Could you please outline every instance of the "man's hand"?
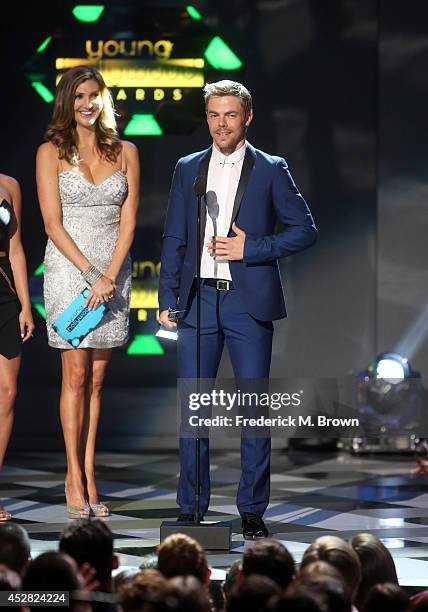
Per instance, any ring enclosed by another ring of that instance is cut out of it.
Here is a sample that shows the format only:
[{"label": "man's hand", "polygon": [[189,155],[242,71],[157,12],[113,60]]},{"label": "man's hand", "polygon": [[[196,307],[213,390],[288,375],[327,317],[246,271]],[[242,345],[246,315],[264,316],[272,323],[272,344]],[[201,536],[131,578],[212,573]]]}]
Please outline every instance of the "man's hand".
[{"label": "man's hand", "polygon": [[167,328],[172,329],[177,327],[177,323],[175,321],[171,321],[168,317],[169,317],[169,310],[164,310],[159,314],[158,321],[160,324]]},{"label": "man's hand", "polygon": [[213,236],[210,242],[204,245],[208,247],[208,251],[213,258],[217,261],[242,260],[244,255],[244,248],[246,233],[237,226],[234,222],[232,228],[236,235],[235,237],[227,237]]}]

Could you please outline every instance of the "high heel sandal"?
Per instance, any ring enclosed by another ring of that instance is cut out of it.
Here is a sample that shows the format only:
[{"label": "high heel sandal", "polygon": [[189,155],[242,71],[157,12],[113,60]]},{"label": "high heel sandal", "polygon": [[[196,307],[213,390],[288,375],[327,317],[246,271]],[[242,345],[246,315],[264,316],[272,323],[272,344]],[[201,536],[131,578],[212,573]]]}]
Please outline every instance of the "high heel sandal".
[{"label": "high heel sandal", "polygon": [[88,518],[90,514],[89,504],[85,503],[81,505],[69,505],[67,499],[67,483],[65,483],[65,494],[67,509],[67,513],[69,518]]},{"label": "high heel sandal", "polygon": [[12,516],[10,512],[6,511],[2,505],[0,505],[0,522],[6,522],[12,519]]},{"label": "high heel sandal", "polygon": [[96,517],[106,517],[110,515],[110,510],[108,506],[104,503],[100,502],[101,503],[97,503],[93,504],[89,503],[90,511],[91,515],[95,516]]}]

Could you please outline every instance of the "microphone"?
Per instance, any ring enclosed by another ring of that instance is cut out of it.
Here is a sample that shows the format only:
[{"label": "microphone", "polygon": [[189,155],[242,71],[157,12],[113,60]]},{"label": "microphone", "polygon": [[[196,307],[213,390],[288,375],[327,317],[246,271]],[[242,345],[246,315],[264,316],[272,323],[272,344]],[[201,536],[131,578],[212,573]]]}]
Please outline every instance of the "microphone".
[{"label": "microphone", "polygon": [[207,179],[206,175],[201,174],[203,175],[199,175],[195,178],[194,185],[194,190],[195,194],[198,198],[202,198],[205,194],[206,190],[206,183]]},{"label": "microphone", "polygon": [[219,206],[216,193],[213,191],[208,191],[205,197],[208,214],[215,224],[217,219],[219,215]]},{"label": "microphone", "polygon": [[[217,219],[219,215],[219,204],[217,198],[217,194],[213,191],[209,190],[206,194],[205,199],[208,214],[212,221],[213,225],[214,236],[218,235],[217,234]],[[217,278],[218,274],[218,262],[214,259],[214,278]]]}]

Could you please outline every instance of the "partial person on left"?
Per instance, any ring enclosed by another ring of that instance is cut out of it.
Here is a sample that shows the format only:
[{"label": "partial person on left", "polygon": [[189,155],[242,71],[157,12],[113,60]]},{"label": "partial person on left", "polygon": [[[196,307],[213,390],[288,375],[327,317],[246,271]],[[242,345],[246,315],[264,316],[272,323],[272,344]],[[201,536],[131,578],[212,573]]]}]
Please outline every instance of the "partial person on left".
[{"label": "partial person on left", "polygon": [[[31,311],[25,255],[21,239],[21,192],[19,184],[14,178],[1,174],[0,179],[0,467],[2,466],[13,423],[13,409],[16,393],[17,379],[20,366],[22,345],[31,337],[35,327]],[[11,520],[11,515],[0,503],[0,522]]]}]

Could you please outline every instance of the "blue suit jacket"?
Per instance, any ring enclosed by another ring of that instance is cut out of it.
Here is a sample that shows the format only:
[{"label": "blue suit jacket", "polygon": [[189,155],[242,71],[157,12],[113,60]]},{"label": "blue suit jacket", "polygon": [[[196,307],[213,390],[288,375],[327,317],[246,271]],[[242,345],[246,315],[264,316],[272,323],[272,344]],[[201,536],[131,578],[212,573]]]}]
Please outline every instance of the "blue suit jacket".
[{"label": "blue suit jacket", "polygon": [[[311,213],[305,201],[294,183],[284,158],[266,154],[248,144],[235,199],[231,225],[235,221],[240,228],[246,232],[243,261],[229,261],[232,279],[246,311],[255,318],[264,321],[272,321],[286,316],[286,309],[278,262],[279,258],[288,256],[308,248],[315,242],[317,233]],[[206,180],[212,147],[206,150],[183,157],[177,163],[173,177],[164,232],[159,285],[159,306],[161,312],[169,307],[177,308],[182,311],[186,308],[196,272],[197,234],[197,200],[193,187],[196,176],[204,176]],[[281,232],[274,233],[278,219],[285,226]],[[201,218],[202,228],[205,228],[206,209],[203,205]],[[229,236],[235,235],[230,228]]]}]

